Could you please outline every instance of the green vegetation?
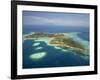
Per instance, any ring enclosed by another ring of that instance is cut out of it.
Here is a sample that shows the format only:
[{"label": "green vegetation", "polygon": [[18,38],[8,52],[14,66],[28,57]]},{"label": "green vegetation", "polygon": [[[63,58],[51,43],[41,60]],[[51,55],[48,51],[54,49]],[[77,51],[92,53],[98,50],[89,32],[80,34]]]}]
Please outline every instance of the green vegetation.
[{"label": "green vegetation", "polygon": [[[56,33],[51,33],[53,34],[49,33],[35,32],[37,33],[33,33],[26,35],[25,34],[24,40],[32,40],[39,41],[37,40],[46,42],[47,45],[53,46],[58,49],[62,48],[62,50],[63,48],[65,52],[68,48],[68,50],[72,50],[76,52],[77,53],[84,54],[86,51],[88,55],[89,49],[88,50],[84,47],[85,46],[80,43],[76,41],[73,40],[75,39],[68,37],[70,36],[65,36],[65,33],[58,33],[60,34]],[[37,43],[35,44],[33,44],[33,46],[37,46],[40,44]],[[36,54],[35,58],[36,57],[37,59],[37,55],[39,58],[40,54]],[[35,60],[34,55],[32,55],[31,59],[33,57]],[[38,48],[36,49],[43,49],[40,47]],[[67,32],[66,34],[68,34]]]},{"label": "green vegetation", "polygon": [[83,44],[82,46],[80,43],[79,43],[75,41],[71,38],[67,38],[63,37],[59,38],[61,37],[56,37],[58,38],[54,38],[50,43],[50,44],[54,44],[59,46],[62,47],[67,47],[68,46],[81,49],[84,50]]}]

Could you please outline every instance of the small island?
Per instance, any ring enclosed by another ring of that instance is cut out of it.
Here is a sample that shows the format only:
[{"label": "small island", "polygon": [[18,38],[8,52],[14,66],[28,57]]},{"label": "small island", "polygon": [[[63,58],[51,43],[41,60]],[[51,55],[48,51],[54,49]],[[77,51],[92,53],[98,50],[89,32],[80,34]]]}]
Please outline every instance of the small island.
[{"label": "small island", "polygon": [[32,54],[29,56],[31,60],[38,60],[43,58],[47,55],[46,54],[45,52],[39,52],[41,53]]}]

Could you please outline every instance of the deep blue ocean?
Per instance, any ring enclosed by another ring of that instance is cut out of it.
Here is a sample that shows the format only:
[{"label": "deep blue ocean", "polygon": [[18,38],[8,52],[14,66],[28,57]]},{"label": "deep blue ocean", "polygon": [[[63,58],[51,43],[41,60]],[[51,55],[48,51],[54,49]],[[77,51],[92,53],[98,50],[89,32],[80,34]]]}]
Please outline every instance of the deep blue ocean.
[{"label": "deep blue ocean", "polygon": [[[63,67],[67,66],[65,67],[71,66],[69,67],[74,66],[84,66],[89,65],[89,60],[87,59],[83,59],[85,58],[80,57],[80,55],[76,55],[72,52],[71,51],[67,52],[67,53],[60,50],[53,48],[55,47],[49,46],[44,42],[41,41],[39,46],[33,46],[32,46],[34,42],[35,44],[35,42],[31,40],[26,40],[25,42],[24,40],[23,47],[23,67],[24,69],[29,68],[40,68],[55,67]],[[26,34],[30,33],[31,32],[45,32],[56,33],[60,33],[75,32],[80,32],[82,33],[77,35],[84,40],[90,41],[89,40],[89,30],[88,28],[72,29],[61,29],[63,28],[59,29],[58,28],[56,29],[49,29],[43,28],[45,29],[39,29],[38,27],[36,28],[37,27],[25,28],[24,26],[23,31],[23,35]],[[47,53],[47,55],[43,58],[39,60],[31,60],[29,57],[30,55],[38,52],[42,52],[42,51]],[[39,47],[40,46],[44,48],[43,49],[37,50],[34,49],[37,47]]]}]

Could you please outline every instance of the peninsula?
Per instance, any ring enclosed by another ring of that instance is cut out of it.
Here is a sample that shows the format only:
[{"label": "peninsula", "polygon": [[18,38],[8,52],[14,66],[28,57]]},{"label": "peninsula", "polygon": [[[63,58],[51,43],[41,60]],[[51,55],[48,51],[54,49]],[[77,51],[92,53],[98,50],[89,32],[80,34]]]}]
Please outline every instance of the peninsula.
[{"label": "peninsula", "polygon": [[29,40],[40,41],[44,41],[47,45],[56,47],[61,48],[67,50],[67,49],[70,50],[74,51],[76,54],[83,55],[88,55],[89,51],[89,49],[85,48],[84,45],[83,45],[80,43],[76,41],[72,38],[64,34],[69,34],[67,33],[51,33],[37,32],[32,32],[32,33],[25,35],[24,36],[24,40]]}]

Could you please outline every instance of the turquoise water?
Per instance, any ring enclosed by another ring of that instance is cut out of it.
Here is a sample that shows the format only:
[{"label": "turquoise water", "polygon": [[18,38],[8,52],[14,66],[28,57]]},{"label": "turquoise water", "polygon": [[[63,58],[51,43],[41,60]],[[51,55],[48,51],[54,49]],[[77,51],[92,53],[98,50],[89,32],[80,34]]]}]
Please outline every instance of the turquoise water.
[{"label": "turquoise water", "polygon": [[[86,49],[83,55],[70,49],[64,49],[57,47],[56,48],[52,46],[47,45],[46,43],[42,41],[26,40],[23,42],[23,69],[34,68],[39,68],[56,67],[65,67],[82,66],[86,66],[90,64],[89,60],[90,56],[89,49],[89,41],[90,43],[89,36],[90,18],[90,14],[86,13],[74,13],[64,12],[60,12],[36,11],[27,11],[25,9],[22,13],[22,19],[23,17],[22,21],[23,29],[23,37],[26,34],[30,34],[32,32],[38,32],[51,33],[55,34],[56,33],[65,33],[66,36],[66,33],[72,33],[68,35],[75,41],[81,43]],[[74,35],[73,33],[74,31]]]},{"label": "turquoise water", "polygon": [[[63,67],[67,66],[65,67],[71,66],[69,67],[74,66],[84,66],[89,65],[89,57],[88,59],[84,58],[86,56],[82,57],[80,56],[82,55],[76,55],[76,53],[70,50],[71,51],[67,50],[69,51],[64,51],[61,49],[57,49],[52,46],[48,46],[45,42],[41,41],[37,41],[27,40],[25,42],[24,40],[23,47],[23,68],[39,68],[54,67]],[[46,53],[46,57],[45,55],[44,57],[37,60],[33,60],[29,58],[31,57],[28,57],[33,54],[39,53],[40,52],[44,52]],[[88,42],[89,42],[89,33],[80,33],[82,34],[78,34],[79,40],[83,40],[84,42],[84,40]],[[32,45],[36,43],[40,43],[39,44],[34,46]]]}]

